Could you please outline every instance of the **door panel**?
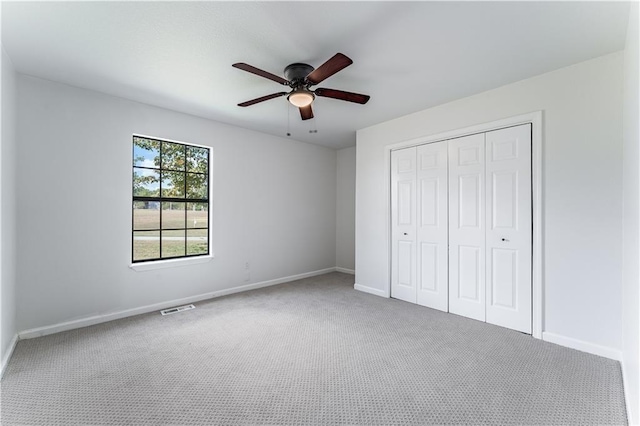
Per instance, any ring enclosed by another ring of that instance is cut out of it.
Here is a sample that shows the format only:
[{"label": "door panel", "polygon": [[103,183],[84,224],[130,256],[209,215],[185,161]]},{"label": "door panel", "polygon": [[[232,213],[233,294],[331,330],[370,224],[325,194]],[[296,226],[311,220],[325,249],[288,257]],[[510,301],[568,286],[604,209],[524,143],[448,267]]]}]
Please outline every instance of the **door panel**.
[{"label": "door panel", "polygon": [[391,234],[392,245],[391,268],[391,297],[414,303],[417,303],[416,230],[416,147],[412,147],[391,152],[391,215],[392,219]]},{"label": "door panel", "polygon": [[421,212],[420,222],[421,226],[430,226],[437,227],[439,221],[438,206],[439,208],[440,183],[438,178],[424,178],[420,180],[420,200]]},{"label": "door panel", "polygon": [[397,284],[400,286],[410,288],[414,288],[412,273],[412,262],[414,254],[414,243],[410,241],[405,241],[399,240],[397,244],[397,256],[398,274],[397,272],[398,279]]},{"label": "door panel", "polygon": [[438,277],[442,275],[443,272],[440,267],[438,256],[438,245],[436,244],[421,242],[420,245],[420,252],[421,256],[420,261],[420,291],[426,291],[437,292],[439,289]]},{"label": "door panel", "polygon": [[513,283],[517,281],[518,251],[509,249],[492,248],[490,257],[493,263],[490,267],[493,272],[491,276],[491,291],[492,295],[491,300],[492,305],[510,309],[517,309],[516,298],[517,294],[515,289]]},{"label": "door panel", "polygon": [[495,172],[491,173],[492,186],[487,192],[492,195],[491,214],[491,218],[492,222],[489,228],[494,230],[499,229],[517,229],[518,193],[517,183],[518,181],[518,170]]},{"label": "door panel", "polygon": [[399,226],[412,226],[413,222],[414,186],[415,182],[411,181],[401,181],[397,183],[397,202],[396,206]]},{"label": "door panel", "polygon": [[418,280],[417,303],[421,305],[444,311],[448,311],[448,281],[447,246],[448,242],[447,173],[447,141],[417,146],[418,167],[417,171],[418,193],[418,216],[419,220],[417,228],[418,255],[417,274]]},{"label": "door panel", "polygon": [[449,311],[464,316],[483,321],[485,320],[485,281],[486,277],[485,256],[485,173],[484,164],[485,148],[484,134],[477,134],[448,141],[449,165]]},{"label": "door panel", "polygon": [[458,176],[458,211],[459,221],[458,223],[460,228],[468,228],[477,229],[480,227],[481,215],[481,202],[480,197],[483,191],[481,187],[482,181],[482,176],[479,172],[474,174]]},{"label": "door panel", "polygon": [[474,302],[481,302],[480,297],[480,285],[481,281],[480,270],[480,259],[481,247],[475,246],[458,246],[458,292],[459,298],[468,300]]},{"label": "door panel", "polygon": [[532,332],[531,303],[532,284],[531,265],[532,254],[531,171],[531,133],[530,124],[518,126],[486,133],[487,215],[487,230],[486,234],[487,260],[486,279],[488,283],[487,294],[486,322],[528,333]]}]

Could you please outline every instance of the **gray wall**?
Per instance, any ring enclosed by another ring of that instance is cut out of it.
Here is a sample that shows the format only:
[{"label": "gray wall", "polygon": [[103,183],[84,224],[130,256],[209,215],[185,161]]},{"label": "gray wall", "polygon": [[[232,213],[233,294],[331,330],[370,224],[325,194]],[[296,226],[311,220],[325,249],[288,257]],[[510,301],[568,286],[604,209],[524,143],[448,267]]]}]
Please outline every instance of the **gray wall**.
[{"label": "gray wall", "polygon": [[2,48],[2,76],[1,87],[2,110],[1,119],[0,182],[1,207],[0,214],[0,237],[1,241],[0,254],[0,278],[1,282],[0,291],[1,307],[0,324],[0,355],[2,362],[0,369],[4,368],[11,342],[16,333],[16,299],[15,295],[16,287],[16,258],[15,254],[16,240],[16,171],[15,167],[16,149],[16,75],[11,62]]},{"label": "gray wall", "polygon": [[[18,244],[18,306],[17,327],[20,331],[90,316],[99,315],[318,270],[335,267],[336,185],[336,154],[334,150],[250,131],[187,115],[36,78],[18,75],[18,226],[20,233]],[[207,263],[141,272],[129,269],[131,248],[131,179],[132,132],[213,147],[213,260]],[[245,262],[250,262],[250,280],[246,281]]]},{"label": "gray wall", "polygon": [[355,270],[355,177],[356,147],[342,149],[337,151],[337,177],[336,200],[336,266],[342,268],[351,270]]},{"label": "gray wall", "polygon": [[640,323],[639,311],[640,307],[640,258],[639,243],[640,231],[639,224],[640,212],[639,203],[640,193],[639,106],[639,46],[638,3],[632,3],[631,8],[624,57],[623,164],[623,198],[624,202],[623,219],[623,335],[623,369],[630,414],[630,424],[640,423]]}]

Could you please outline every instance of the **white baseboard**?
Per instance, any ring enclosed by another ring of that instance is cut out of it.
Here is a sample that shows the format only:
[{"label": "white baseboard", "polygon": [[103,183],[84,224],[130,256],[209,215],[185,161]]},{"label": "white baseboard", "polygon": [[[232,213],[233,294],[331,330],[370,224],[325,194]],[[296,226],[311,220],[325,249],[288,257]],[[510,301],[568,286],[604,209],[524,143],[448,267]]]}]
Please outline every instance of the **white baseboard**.
[{"label": "white baseboard", "polygon": [[592,354],[604,357],[618,361],[622,361],[622,352],[619,350],[568,337],[548,332],[542,332],[542,339],[545,341]]},{"label": "white baseboard", "polygon": [[0,380],[1,380],[4,374],[6,366],[7,366],[16,346],[18,339],[18,334],[15,334],[11,341],[7,350],[5,354],[4,353],[1,360],[0,371]]},{"label": "white baseboard", "polygon": [[632,412],[630,404],[631,403],[630,399],[628,378],[628,371],[625,360],[624,355],[620,361],[622,374],[623,383],[623,387],[628,424],[631,425],[637,425],[640,419],[632,418]]},{"label": "white baseboard", "polygon": [[354,275],[355,275],[355,270],[351,269],[349,269],[341,267],[335,267],[335,271],[338,272]]},{"label": "white baseboard", "polygon": [[387,294],[382,290],[362,285],[356,283],[355,285],[354,283],[354,289],[360,291],[378,296],[386,298],[388,298]]},{"label": "white baseboard", "polygon": [[241,292],[279,284],[305,278],[316,276],[335,271],[335,267],[269,280],[211,292],[203,294],[130,309],[87,317],[47,326],[39,327],[22,331],[18,333],[19,339],[28,339],[70,330],[84,327],[119,319],[136,315],[157,311],[171,307],[187,304]]}]

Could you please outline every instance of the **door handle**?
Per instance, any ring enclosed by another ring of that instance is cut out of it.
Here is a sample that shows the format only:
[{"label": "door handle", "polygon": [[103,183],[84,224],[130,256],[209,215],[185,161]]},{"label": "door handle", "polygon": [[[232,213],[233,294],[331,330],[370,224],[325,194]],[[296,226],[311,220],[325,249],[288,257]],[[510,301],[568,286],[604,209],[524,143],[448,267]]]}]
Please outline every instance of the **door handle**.
[{"label": "door handle", "polygon": [[409,234],[405,232],[405,233],[402,234],[406,236]]},{"label": "door handle", "polygon": [[501,239],[503,242],[507,242],[510,241],[505,238],[501,238]]}]

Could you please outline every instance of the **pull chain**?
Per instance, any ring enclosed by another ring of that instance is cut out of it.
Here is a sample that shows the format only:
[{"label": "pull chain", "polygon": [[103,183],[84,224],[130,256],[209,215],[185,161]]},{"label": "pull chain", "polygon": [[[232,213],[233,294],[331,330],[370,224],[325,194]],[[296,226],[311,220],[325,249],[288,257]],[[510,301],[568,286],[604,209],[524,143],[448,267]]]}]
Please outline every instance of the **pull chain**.
[{"label": "pull chain", "polygon": [[[314,134],[318,132],[317,127],[317,120],[314,113],[314,117],[312,119],[312,125],[310,130],[309,131],[310,134]],[[317,110],[316,111],[317,113]]]}]

